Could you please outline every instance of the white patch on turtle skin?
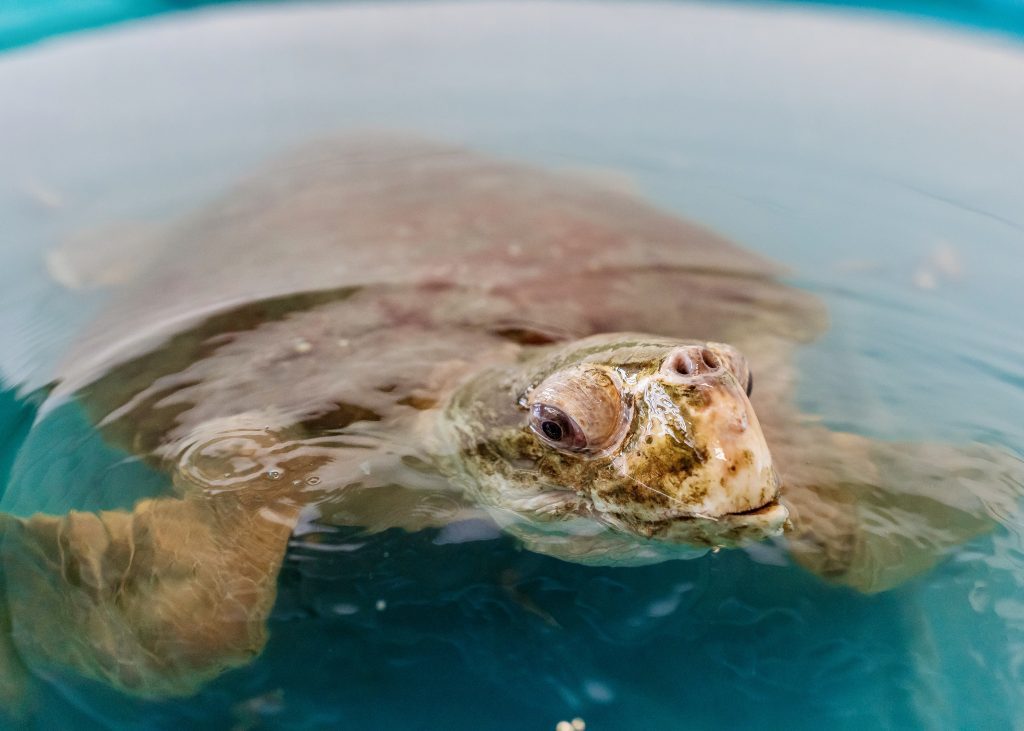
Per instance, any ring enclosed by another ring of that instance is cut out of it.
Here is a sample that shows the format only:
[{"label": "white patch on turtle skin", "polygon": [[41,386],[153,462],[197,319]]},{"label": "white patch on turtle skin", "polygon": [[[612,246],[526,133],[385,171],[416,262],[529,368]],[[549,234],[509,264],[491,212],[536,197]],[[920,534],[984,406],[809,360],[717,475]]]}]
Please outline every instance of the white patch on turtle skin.
[{"label": "white patch on turtle skin", "polygon": [[621,479],[632,480],[646,489],[665,497],[662,501],[622,501],[621,490],[604,495],[600,485],[594,485],[590,495],[598,511],[616,516],[628,522],[654,522],[686,517],[716,520],[728,515],[757,509],[777,499],[779,490],[770,453],[752,406],[733,376],[727,376],[717,383],[695,385],[704,405],[687,408],[677,403],[679,397],[667,393],[663,374],[657,373],[638,379],[634,392],[637,398],[645,397],[654,412],[646,425],[651,452],[667,452],[676,448],[674,443],[681,439],[706,456],[690,471],[667,475],[656,484],[638,479],[651,464],[646,452],[637,450],[623,451],[612,461]]}]

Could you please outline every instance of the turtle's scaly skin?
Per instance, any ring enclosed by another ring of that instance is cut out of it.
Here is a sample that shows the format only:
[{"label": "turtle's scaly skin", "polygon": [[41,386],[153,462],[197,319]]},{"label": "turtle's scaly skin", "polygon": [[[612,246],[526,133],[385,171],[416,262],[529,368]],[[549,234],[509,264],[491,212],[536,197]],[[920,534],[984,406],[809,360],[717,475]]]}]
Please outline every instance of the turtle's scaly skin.
[{"label": "turtle's scaly skin", "polygon": [[[484,369],[456,391],[441,422],[451,434],[449,442],[458,446],[456,478],[478,503],[522,518],[505,526],[522,537],[532,549],[579,561],[621,564],[664,560],[675,543],[697,548],[730,546],[780,533],[788,514],[777,503],[779,485],[761,429],[744,391],[750,378],[743,357],[725,344],[686,342],[631,333],[608,333],[549,348],[528,361]],[[582,433],[598,439],[585,450],[555,448],[534,429],[523,429],[523,411],[532,412],[538,404],[540,419],[552,405],[572,417]],[[566,523],[581,521],[613,527],[605,532],[585,531],[586,539],[574,534]],[[619,533],[653,539],[625,544]],[[598,418],[603,414],[611,429],[602,429]]]},{"label": "turtle's scaly skin", "polygon": [[[793,525],[789,540],[796,559],[827,577],[871,591],[887,588],[932,564],[941,550],[989,527],[985,501],[1012,505],[1012,481],[993,481],[991,453],[872,443],[809,423],[793,409],[792,349],[824,330],[823,308],[812,296],[781,284],[772,265],[722,239],[625,195],[579,181],[441,146],[392,140],[357,140],[314,147],[244,184],[219,203],[170,230],[156,265],[121,293],[68,356],[52,403],[74,397],[108,438],[168,473],[167,495],[121,511],[1,519],[6,602],[0,610],[0,661],[14,688],[19,667],[68,667],[131,692],[150,695],[186,694],[227,668],[248,662],[263,647],[277,574],[291,531],[302,516],[377,529],[439,524],[470,511],[474,502],[521,519],[511,526],[531,547],[578,560],[652,560],[652,545],[725,545],[778,530],[785,509],[771,506],[779,474]],[[578,403],[594,373],[573,370],[587,363],[609,379],[587,397],[622,424],[594,412],[576,413],[577,421],[601,437],[590,451],[566,452],[544,443],[530,415]],[[663,369],[689,346],[712,353],[701,381],[671,381]],[[742,393],[752,372],[757,377],[752,399]]]}]

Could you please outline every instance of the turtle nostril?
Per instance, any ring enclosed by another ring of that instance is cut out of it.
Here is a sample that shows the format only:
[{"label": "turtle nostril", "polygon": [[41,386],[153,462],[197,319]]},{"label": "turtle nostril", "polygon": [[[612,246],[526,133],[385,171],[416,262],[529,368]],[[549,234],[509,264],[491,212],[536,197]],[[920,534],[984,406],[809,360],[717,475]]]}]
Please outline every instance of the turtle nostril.
[{"label": "turtle nostril", "polygon": [[709,370],[714,370],[720,367],[720,361],[716,355],[712,351],[707,348],[703,348],[700,352],[701,358],[704,364]]},{"label": "turtle nostril", "polygon": [[714,377],[723,370],[723,360],[720,355],[710,348],[697,345],[687,345],[679,348],[670,353],[664,362],[662,368],[665,373],[682,376],[689,380],[696,378]]},{"label": "turtle nostril", "polygon": [[680,374],[686,376],[695,373],[697,369],[693,361],[687,353],[683,352],[677,354],[673,361],[672,366],[675,371]]}]

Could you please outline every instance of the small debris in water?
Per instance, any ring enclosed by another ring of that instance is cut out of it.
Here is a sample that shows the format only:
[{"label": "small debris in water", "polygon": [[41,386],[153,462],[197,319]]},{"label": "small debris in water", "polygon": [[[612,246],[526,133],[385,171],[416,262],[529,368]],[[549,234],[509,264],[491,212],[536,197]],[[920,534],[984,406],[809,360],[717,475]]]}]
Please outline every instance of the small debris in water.
[{"label": "small debris in water", "polygon": [[961,258],[958,252],[951,244],[944,242],[935,248],[929,258],[929,261],[938,273],[955,280],[960,278],[963,274],[963,267]]},{"label": "small debris in water", "polygon": [[387,608],[387,604],[385,600],[380,599],[376,601],[375,607],[377,611],[383,611]]},{"label": "small debris in water", "polygon": [[51,210],[58,210],[64,206],[64,197],[59,190],[36,179],[30,179],[23,184],[22,189],[25,194],[36,204],[43,208]]},{"label": "small debris in water", "polygon": [[555,731],[585,731],[586,727],[585,721],[581,717],[576,717],[569,721],[560,721],[556,726]]},{"label": "small debris in water", "polygon": [[237,722],[231,727],[233,731],[248,731],[262,726],[265,719],[280,714],[284,709],[284,690],[276,689],[267,693],[247,699],[233,706],[232,714]]},{"label": "small debris in water", "polygon": [[917,268],[913,275],[913,284],[920,290],[936,290],[942,283],[960,281],[963,277],[963,266],[961,257],[957,249],[947,242],[942,242],[935,247]]},{"label": "small debris in water", "polygon": [[601,681],[595,680],[589,680],[584,683],[584,690],[591,700],[600,703],[611,703],[614,699],[615,695],[611,688]]},{"label": "small debris in water", "polygon": [[314,349],[311,343],[304,339],[299,339],[294,343],[293,348],[296,353],[301,354],[305,354],[310,352]]},{"label": "small debris in water", "polygon": [[915,272],[913,279],[914,284],[918,289],[930,291],[936,289],[938,285],[935,275],[931,271],[925,270],[919,270]]}]

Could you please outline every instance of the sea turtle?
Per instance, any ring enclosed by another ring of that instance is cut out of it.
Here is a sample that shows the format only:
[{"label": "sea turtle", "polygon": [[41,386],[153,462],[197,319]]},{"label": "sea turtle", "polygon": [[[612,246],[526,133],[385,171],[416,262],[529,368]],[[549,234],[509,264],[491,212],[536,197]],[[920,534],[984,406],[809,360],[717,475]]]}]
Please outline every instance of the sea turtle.
[{"label": "sea turtle", "polygon": [[62,667],[147,697],[188,694],[226,669],[247,663],[263,648],[279,570],[291,535],[306,522],[415,530],[484,513],[532,550],[589,563],[645,563],[783,534],[797,562],[827,578],[866,591],[884,590],[932,565],[945,549],[992,527],[991,511],[1012,508],[1015,496],[1006,461],[986,449],[883,443],[830,430],[795,409],[793,352],[827,327],[821,301],[780,281],[777,266],[622,191],[443,145],[380,136],[327,141],[291,155],[161,236],[153,265],[112,292],[109,305],[67,356],[42,412],[77,403],[109,443],[138,455],[166,474],[167,490],[116,509],[3,517],[0,661],[12,696],[20,669]]}]

